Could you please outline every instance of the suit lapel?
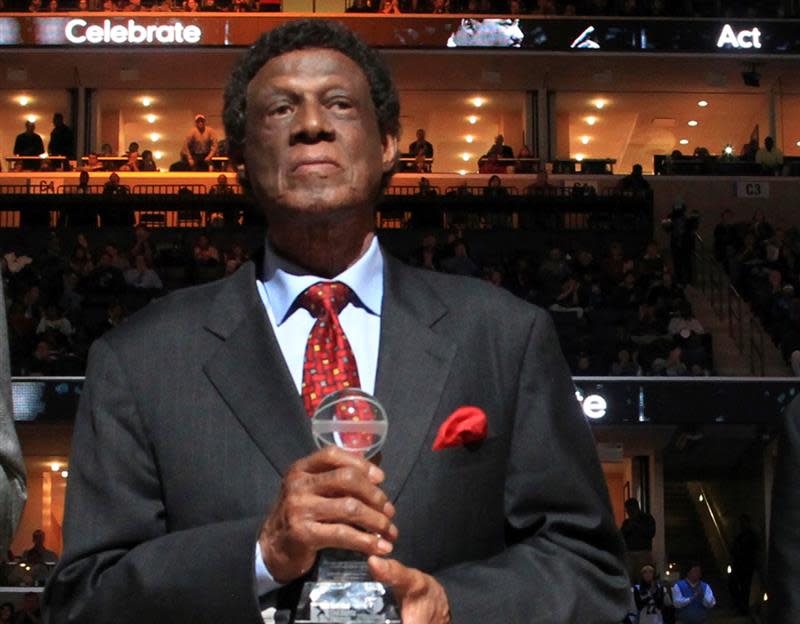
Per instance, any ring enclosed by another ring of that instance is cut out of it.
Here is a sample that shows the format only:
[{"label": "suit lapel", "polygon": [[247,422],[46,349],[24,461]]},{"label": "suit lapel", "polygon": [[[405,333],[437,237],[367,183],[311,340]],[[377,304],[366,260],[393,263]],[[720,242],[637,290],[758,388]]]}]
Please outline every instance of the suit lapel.
[{"label": "suit lapel", "polygon": [[294,385],[256,288],[255,265],[251,262],[246,264],[230,278],[215,300],[211,308],[206,328],[223,340],[221,346],[203,366],[204,372],[257,446],[282,476],[293,462],[315,450],[308,417]]},{"label": "suit lapel", "polygon": [[420,453],[429,451],[423,448],[456,352],[456,345],[434,332],[431,327],[448,312],[446,307],[430,287],[416,276],[415,272],[405,267],[385,253],[385,271],[380,342],[375,395],[386,409],[389,422],[388,436],[382,452],[381,466],[387,475],[383,488],[390,500],[396,500]]}]

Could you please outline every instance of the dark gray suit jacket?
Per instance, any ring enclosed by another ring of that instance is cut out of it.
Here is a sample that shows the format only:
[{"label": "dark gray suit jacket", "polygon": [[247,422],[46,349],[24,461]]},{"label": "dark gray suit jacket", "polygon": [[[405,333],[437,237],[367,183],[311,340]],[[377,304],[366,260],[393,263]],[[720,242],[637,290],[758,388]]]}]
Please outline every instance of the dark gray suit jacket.
[{"label": "dark gray suit jacket", "polygon": [[[618,532],[614,525],[591,433],[575,399],[575,391],[548,314],[486,283],[411,269],[387,257],[376,394],[389,413],[390,429],[382,460],[387,477],[384,490],[397,507],[398,542],[394,554],[401,562],[434,574],[447,590],[455,623],[618,623],[624,616],[629,593]],[[315,450],[308,420],[257,293],[255,264],[248,263],[229,279],[172,294],[95,343],[75,429],[65,521],[65,551],[44,596],[50,623],[260,622],[254,586],[254,548],[259,529],[288,466]],[[479,405],[488,416],[488,439],[473,448],[430,449],[440,425],[458,406]],[[269,602],[291,606],[299,582],[267,596]]]},{"label": "dark gray suit jacket", "polygon": [[784,418],[784,429],[780,440],[772,496],[768,581],[769,609],[768,623],[773,624],[797,624],[800,620],[800,512],[800,398],[796,398],[788,408]]}]

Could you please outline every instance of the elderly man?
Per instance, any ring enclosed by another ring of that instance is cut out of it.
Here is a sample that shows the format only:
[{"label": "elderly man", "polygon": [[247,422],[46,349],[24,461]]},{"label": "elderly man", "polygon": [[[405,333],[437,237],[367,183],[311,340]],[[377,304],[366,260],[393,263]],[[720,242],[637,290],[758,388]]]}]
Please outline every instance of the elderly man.
[{"label": "elderly man", "polygon": [[[574,389],[548,314],[480,282],[407,268],[383,252],[375,237],[373,209],[398,157],[399,101],[390,77],[380,58],[345,28],[319,19],[289,23],[261,37],[235,69],[225,97],[226,134],[249,191],[270,223],[264,252],[227,279],[166,297],[95,343],[76,425],[65,524],[65,551],[45,595],[51,622],[261,622],[261,608],[292,609],[321,549],[340,548],[365,554],[374,579],[393,587],[404,624],[470,623],[488,619],[510,622],[621,622],[629,596],[618,537],[591,435],[575,399]],[[375,394],[392,422],[379,466],[335,447],[315,452],[309,417],[327,391],[356,386]]]},{"label": "elderly man", "polygon": [[14,425],[11,398],[10,371],[7,347],[8,343],[3,289],[0,285],[0,469],[0,541],[0,565],[4,563],[20,516],[26,499],[26,480],[25,469]]}]

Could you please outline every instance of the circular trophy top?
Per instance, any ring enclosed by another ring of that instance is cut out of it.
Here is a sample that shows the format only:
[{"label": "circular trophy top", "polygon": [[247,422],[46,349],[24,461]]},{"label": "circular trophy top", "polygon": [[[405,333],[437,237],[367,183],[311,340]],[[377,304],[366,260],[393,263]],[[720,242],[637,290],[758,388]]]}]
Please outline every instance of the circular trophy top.
[{"label": "circular trophy top", "polygon": [[360,454],[367,460],[379,452],[385,441],[388,429],[388,420],[385,410],[375,397],[358,388],[347,388],[330,393],[323,398],[312,417],[311,426],[314,439],[319,448],[334,445],[346,451]]}]

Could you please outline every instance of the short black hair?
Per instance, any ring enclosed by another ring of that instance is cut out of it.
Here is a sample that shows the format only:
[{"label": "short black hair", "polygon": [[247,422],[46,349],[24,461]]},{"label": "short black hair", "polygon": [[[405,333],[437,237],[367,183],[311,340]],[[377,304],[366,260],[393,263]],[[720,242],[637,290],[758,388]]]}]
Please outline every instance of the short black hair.
[{"label": "short black hair", "polygon": [[269,60],[293,51],[307,49],[330,49],[340,52],[355,62],[363,71],[369,85],[381,135],[398,136],[400,131],[399,117],[400,113],[399,98],[389,71],[380,55],[351,31],[337,22],[318,19],[293,20],[261,35],[236,64],[224,94],[223,120],[230,153],[240,160],[245,142],[247,88],[251,80]]}]

